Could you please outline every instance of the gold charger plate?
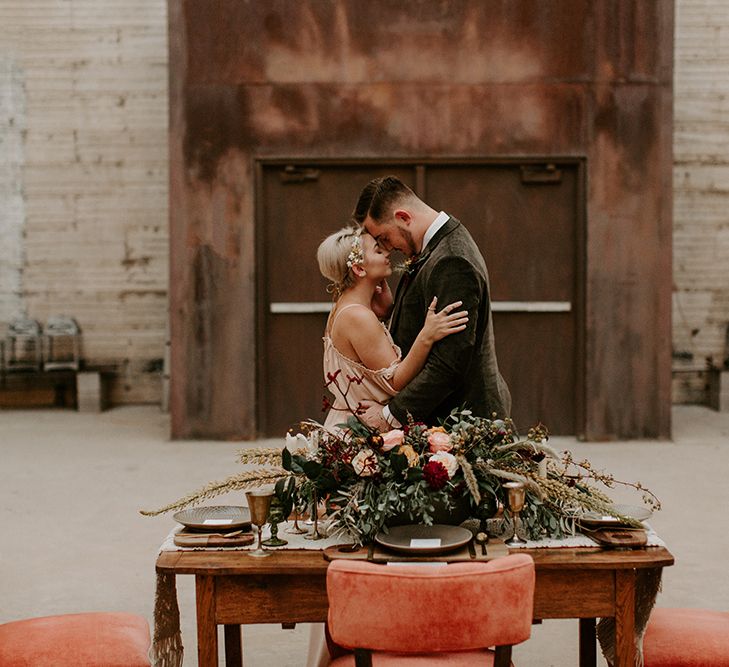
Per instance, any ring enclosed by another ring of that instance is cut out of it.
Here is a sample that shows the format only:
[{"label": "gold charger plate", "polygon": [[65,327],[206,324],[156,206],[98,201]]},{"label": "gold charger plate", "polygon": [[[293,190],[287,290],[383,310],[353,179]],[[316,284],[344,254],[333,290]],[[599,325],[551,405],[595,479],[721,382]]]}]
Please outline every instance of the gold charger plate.
[{"label": "gold charger plate", "polygon": [[242,506],[203,506],[183,510],[173,515],[174,520],[191,530],[209,532],[222,533],[235,530],[252,528],[249,508]]},{"label": "gold charger plate", "polygon": [[[436,554],[445,553],[460,548],[469,542],[473,537],[472,532],[462,527],[440,524],[436,524],[429,526],[421,524],[413,524],[389,528],[388,533],[380,532],[375,536],[375,542],[383,547],[394,551],[416,555],[425,554]],[[424,543],[417,543],[421,540],[439,540],[439,545]]]}]

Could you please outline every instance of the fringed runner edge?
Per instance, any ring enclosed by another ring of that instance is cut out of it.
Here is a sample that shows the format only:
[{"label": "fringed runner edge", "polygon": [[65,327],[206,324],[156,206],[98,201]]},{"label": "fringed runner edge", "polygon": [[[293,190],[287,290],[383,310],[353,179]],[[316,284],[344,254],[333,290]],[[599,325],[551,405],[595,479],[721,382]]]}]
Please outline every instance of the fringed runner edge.
[{"label": "fringed runner edge", "polygon": [[[643,667],[644,663],[642,642],[650,615],[661,587],[662,568],[636,570],[635,619],[636,667]],[[613,665],[615,660],[615,618],[610,617],[601,619],[597,625],[597,636],[604,656],[609,665]]]},{"label": "fringed runner edge", "polygon": [[157,572],[154,611],[154,625],[153,640],[149,656],[153,667],[182,667],[184,650],[180,628],[180,618],[176,587],[176,579],[174,574]]}]

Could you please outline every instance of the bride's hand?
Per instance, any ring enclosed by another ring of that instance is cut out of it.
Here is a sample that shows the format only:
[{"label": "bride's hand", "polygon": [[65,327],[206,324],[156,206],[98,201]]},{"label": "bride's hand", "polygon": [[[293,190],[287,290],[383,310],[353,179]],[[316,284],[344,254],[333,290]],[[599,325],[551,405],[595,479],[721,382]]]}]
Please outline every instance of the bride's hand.
[{"label": "bride's hand", "polygon": [[435,295],[427,311],[425,323],[421,332],[428,343],[433,343],[442,339],[449,335],[465,330],[468,322],[468,313],[464,310],[456,311],[457,308],[462,305],[463,301],[456,301],[446,306],[438,312],[436,312],[437,298]]},{"label": "bride's hand", "polygon": [[371,308],[377,317],[382,320],[389,316],[393,301],[393,296],[389,285],[384,278],[377,286],[371,301]]}]

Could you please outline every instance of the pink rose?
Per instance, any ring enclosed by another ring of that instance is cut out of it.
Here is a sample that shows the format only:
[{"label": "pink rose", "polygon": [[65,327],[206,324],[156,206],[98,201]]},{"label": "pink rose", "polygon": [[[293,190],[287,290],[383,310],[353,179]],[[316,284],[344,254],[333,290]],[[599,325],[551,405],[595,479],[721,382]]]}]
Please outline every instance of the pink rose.
[{"label": "pink rose", "polygon": [[431,430],[428,434],[429,451],[433,453],[442,451],[449,452],[453,447],[450,436],[445,432],[437,430]]},{"label": "pink rose", "polygon": [[404,431],[397,429],[393,429],[381,435],[383,443],[382,448],[383,451],[389,451],[395,447],[401,445],[404,439]]}]

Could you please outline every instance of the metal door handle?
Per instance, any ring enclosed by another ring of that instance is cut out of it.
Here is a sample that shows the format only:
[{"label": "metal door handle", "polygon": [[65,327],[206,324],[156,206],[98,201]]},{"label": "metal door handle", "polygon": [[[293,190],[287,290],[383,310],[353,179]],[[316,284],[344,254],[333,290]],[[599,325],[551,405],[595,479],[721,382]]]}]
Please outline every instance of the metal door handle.
[{"label": "metal door handle", "polygon": [[[568,301],[494,301],[491,305],[492,312],[518,312],[541,313],[572,312],[572,304]],[[330,302],[275,302],[270,304],[270,314],[296,314],[329,313],[334,305]]]}]

